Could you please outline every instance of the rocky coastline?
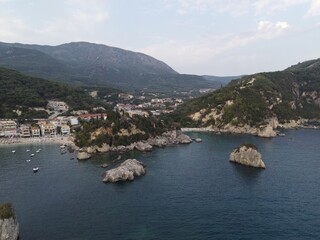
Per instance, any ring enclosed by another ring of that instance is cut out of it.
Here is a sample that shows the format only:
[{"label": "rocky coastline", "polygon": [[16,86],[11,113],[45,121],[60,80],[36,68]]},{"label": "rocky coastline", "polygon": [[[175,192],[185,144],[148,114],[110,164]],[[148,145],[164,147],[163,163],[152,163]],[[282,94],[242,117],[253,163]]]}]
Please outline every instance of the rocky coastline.
[{"label": "rocky coastline", "polygon": [[221,127],[212,127],[212,126],[200,128],[181,128],[181,132],[212,132],[220,134],[220,133],[239,134],[247,134],[256,136],[260,137],[269,138],[275,137],[279,135],[281,129],[320,129],[320,119],[306,119],[290,120],[284,123],[279,123],[278,118],[272,118],[267,121],[267,123],[258,127],[252,127],[248,125],[236,126],[229,124],[225,125]]},{"label": "rocky coastline", "polygon": [[184,134],[179,130],[172,131],[166,132],[160,136],[152,137],[147,140],[143,141],[139,141],[126,146],[121,145],[119,146],[110,146],[104,143],[101,147],[97,146],[92,146],[83,148],[79,148],[73,144],[72,148],[77,151],[77,160],[85,160],[90,158],[92,154],[99,153],[105,153],[110,151],[117,152],[125,152],[135,150],[143,152],[147,152],[151,151],[156,147],[160,147],[173,146],[177,144],[188,144],[192,142],[192,140],[189,136]]}]

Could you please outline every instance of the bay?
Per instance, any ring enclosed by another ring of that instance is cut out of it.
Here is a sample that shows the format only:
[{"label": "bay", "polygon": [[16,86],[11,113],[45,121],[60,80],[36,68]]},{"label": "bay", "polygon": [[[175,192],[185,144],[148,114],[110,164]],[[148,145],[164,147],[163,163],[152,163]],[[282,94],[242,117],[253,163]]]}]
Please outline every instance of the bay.
[{"label": "bay", "polygon": [[[286,131],[286,136],[270,139],[266,139],[243,135],[216,135],[208,133],[189,133],[192,138],[200,137],[204,142],[157,149],[150,153],[131,152],[124,155],[121,159],[136,158],[147,165],[147,174],[131,183],[105,184],[101,182],[101,174],[105,171],[99,166],[106,161],[111,167],[116,166],[123,160],[116,161],[118,156],[114,154],[96,155],[93,159],[83,162],[72,160],[75,156],[69,153],[61,155],[58,145],[25,145],[0,147],[0,202],[12,202],[16,211],[20,227],[20,239],[138,239],[317,239],[320,235],[320,200],[319,195],[320,171],[320,135],[318,130],[300,130],[298,131]],[[228,162],[229,155],[233,148],[245,142],[256,144],[266,165],[266,170],[250,168]],[[39,166],[39,172],[33,174],[32,167]],[[41,147],[40,153],[35,152]],[[29,157],[32,152],[35,156]]]}]

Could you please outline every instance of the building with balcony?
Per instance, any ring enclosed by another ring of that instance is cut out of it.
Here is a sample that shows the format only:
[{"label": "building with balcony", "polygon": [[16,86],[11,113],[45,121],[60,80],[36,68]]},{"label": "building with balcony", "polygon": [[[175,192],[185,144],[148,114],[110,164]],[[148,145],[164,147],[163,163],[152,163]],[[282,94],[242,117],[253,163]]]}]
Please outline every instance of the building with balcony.
[{"label": "building with balcony", "polygon": [[9,120],[1,120],[0,123],[0,137],[4,137],[17,136],[18,134],[17,127],[17,123],[15,121]]}]

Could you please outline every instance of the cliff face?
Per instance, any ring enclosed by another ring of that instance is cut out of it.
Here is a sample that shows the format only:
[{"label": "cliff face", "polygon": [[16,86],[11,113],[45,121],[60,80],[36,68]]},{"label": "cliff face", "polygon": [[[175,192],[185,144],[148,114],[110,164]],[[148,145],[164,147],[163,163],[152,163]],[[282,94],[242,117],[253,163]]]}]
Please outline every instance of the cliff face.
[{"label": "cliff face", "polygon": [[4,219],[0,219],[0,240],[17,240],[19,235],[19,225],[16,220],[16,219],[12,217],[13,218]]},{"label": "cliff face", "polygon": [[230,155],[230,161],[233,162],[241,164],[247,166],[259,168],[265,168],[265,165],[261,158],[261,154],[259,153],[255,147],[248,146],[244,145],[234,149]]},{"label": "cliff face", "polygon": [[0,205],[0,240],[14,240],[18,239],[19,233],[19,225],[16,220],[15,213],[10,203],[7,203]]}]

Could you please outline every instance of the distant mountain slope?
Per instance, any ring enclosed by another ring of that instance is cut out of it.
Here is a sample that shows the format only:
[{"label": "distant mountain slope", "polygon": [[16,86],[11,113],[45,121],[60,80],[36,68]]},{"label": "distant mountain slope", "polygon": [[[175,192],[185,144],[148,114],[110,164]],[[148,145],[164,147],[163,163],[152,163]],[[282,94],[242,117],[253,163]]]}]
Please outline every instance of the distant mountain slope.
[{"label": "distant mountain slope", "polygon": [[320,60],[318,59],[298,64],[280,72],[260,73],[244,77],[239,80],[232,81],[225,87],[205,96],[191,100],[182,105],[178,110],[175,117],[185,126],[209,127],[223,129],[229,129],[237,127],[244,128],[239,130],[245,132],[246,130],[245,126],[257,127],[259,128],[272,124],[272,128],[277,125],[278,119],[282,123],[300,118],[320,118]]},{"label": "distant mountain slope", "polygon": [[98,44],[82,42],[76,42],[54,46],[45,46],[35,45],[0,43],[0,66],[16,69],[24,73],[64,82],[79,84],[119,87],[131,90],[144,88],[162,91],[172,91],[174,87],[179,87],[179,90],[190,90],[196,88],[201,88],[212,87],[213,83],[199,76],[187,75],[182,75],[177,73],[166,64],[154,58],[144,54]]},{"label": "distant mountain slope", "polygon": [[26,76],[16,71],[0,67],[0,118],[14,118],[18,116],[13,113],[13,110],[18,110],[24,112],[29,112],[30,108],[41,107],[45,107],[49,100],[59,100],[67,102],[73,109],[87,109],[96,104],[96,100],[89,96],[89,94],[80,88],[76,88],[60,83],[48,81],[43,79]]},{"label": "distant mountain slope", "polygon": [[232,80],[240,79],[240,78],[244,76],[219,76],[207,75],[203,75],[204,78],[208,80],[217,82],[222,84],[225,85],[231,81]]}]

